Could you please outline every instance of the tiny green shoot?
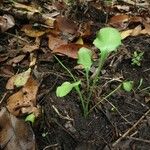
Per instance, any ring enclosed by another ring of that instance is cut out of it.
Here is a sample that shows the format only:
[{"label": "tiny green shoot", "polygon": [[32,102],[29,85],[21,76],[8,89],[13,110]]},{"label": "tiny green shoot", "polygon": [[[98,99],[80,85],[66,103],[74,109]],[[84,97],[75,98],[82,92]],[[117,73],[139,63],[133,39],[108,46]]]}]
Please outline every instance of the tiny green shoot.
[{"label": "tiny green shoot", "polygon": [[133,88],[133,81],[124,81],[122,85],[123,85],[123,89],[127,92],[131,92],[131,91]]},{"label": "tiny green shoot", "polygon": [[35,121],[35,117],[36,118],[34,114],[32,113],[28,115],[25,119],[26,122],[31,122],[32,124],[33,125]]},{"label": "tiny green shoot", "polygon": [[142,52],[134,51],[133,55],[132,56],[132,61],[131,59],[132,63],[131,62],[132,65],[141,66],[141,62],[144,54],[144,52]]}]

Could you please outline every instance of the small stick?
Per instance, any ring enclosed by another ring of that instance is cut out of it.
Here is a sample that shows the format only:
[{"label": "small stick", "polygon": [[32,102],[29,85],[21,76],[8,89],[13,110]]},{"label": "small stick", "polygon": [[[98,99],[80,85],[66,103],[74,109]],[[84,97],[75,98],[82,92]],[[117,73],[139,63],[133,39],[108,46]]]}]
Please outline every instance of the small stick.
[{"label": "small stick", "polygon": [[135,129],[138,124],[143,120],[146,115],[150,113],[150,109],[136,122],[127,132],[126,132],[117,140],[112,144],[113,149],[116,145],[117,147],[117,145],[123,138],[127,137],[128,134],[134,129]]}]

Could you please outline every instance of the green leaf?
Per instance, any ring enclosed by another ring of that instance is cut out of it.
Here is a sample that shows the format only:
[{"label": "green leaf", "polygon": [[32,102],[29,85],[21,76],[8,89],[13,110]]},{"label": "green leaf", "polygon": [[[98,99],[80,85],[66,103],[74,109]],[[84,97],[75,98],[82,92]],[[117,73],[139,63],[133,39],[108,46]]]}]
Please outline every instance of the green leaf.
[{"label": "green leaf", "polygon": [[29,114],[25,119],[26,123],[27,121],[32,123],[32,125],[35,121],[35,117],[36,118],[34,114],[32,113],[33,114]]},{"label": "green leaf", "polygon": [[63,97],[67,95],[69,92],[70,94],[70,92],[74,87],[78,86],[81,82],[79,80],[78,82],[72,83],[68,82],[64,82],[61,86],[57,87],[56,92],[57,97]]},{"label": "green leaf", "polygon": [[84,69],[88,71],[90,70],[92,63],[92,54],[91,50],[90,50],[86,48],[82,47],[82,49],[81,47],[78,53],[78,62],[76,63],[83,65]]},{"label": "green leaf", "polygon": [[99,50],[100,48],[101,53],[103,51],[107,51],[107,53],[109,53],[116,50],[116,49],[121,43],[121,36],[118,30],[114,28],[110,27],[107,27],[100,29],[98,33],[97,34],[96,38],[93,43]]},{"label": "green leaf", "polygon": [[123,84],[123,89],[128,92],[130,92],[133,88],[133,81],[124,81]]}]

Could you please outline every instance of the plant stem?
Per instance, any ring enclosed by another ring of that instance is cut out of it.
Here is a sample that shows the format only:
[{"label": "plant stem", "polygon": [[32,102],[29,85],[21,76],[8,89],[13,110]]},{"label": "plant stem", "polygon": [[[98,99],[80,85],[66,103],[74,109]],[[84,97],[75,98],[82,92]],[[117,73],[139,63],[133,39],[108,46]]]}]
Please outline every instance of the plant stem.
[{"label": "plant stem", "polygon": [[106,51],[102,51],[101,54],[101,58],[100,56],[98,67],[96,71],[96,74],[94,78],[92,86],[91,86],[89,95],[87,101],[85,108],[86,108],[86,112],[88,115],[88,110],[89,104],[92,94],[92,93],[97,81],[98,81],[98,78],[103,66],[106,59],[107,59],[108,53]]},{"label": "plant stem", "polygon": [[60,64],[70,75],[74,81],[75,83],[76,81],[76,80],[74,76],[71,72],[59,59],[54,55],[55,58]]},{"label": "plant stem", "polygon": [[[75,88],[78,94],[82,104],[84,114],[85,116],[85,109],[86,111],[85,106],[85,101],[84,100],[81,92],[79,86],[75,87]],[[74,81],[74,82],[78,82],[77,81],[74,76],[71,72],[59,59],[54,55],[55,58],[60,64],[70,75]]]},{"label": "plant stem", "polygon": [[89,72],[90,71],[86,70],[86,74],[87,86],[87,93],[89,90],[89,86],[90,88],[89,81]]}]

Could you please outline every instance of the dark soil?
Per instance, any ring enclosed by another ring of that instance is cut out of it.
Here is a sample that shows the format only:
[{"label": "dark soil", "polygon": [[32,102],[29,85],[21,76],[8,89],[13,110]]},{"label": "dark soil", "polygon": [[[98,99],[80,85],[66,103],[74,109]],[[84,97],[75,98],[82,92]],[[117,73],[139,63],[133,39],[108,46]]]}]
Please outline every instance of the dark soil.
[{"label": "dark soil", "polygon": [[[43,112],[33,127],[34,132],[36,136],[36,140],[39,150],[114,150],[150,150],[150,114],[147,114],[130,133],[113,147],[111,145],[133,126],[150,108],[149,102],[150,100],[150,78],[150,37],[146,35],[142,35],[144,36],[129,37],[123,41],[122,45],[118,50],[118,52],[110,56],[103,69],[101,76],[101,80],[95,89],[90,107],[91,107],[116,88],[120,84],[119,80],[130,80],[134,81],[134,90],[131,92],[126,92],[121,88],[106,100],[105,100],[91,112],[86,119],[83,115],[81,104],[77,94],[73,91],[67,96],[63,98],[57,98],[55,93],[57,86],[58,86],[65,81],[71,81],[71,78],[52,55],[49,61],[43,61],[39,58],[37,66],[37,75],[41,80],[40,89],[38,93],[38,104],[42,107]],[[91,42],[96,32],[100,27],[105,26],[105,22],[107,17],[105,12],[93,9],[92,6],[88,7],[88,11],[84,16],[82,13],[83,6],[75,6],[68,12],[68,16],[76,21],[78,17],[80,22],[84,22],[93,17],[92,21],[97,22],[93,26],[93,35],[87,41]],[[66,57],[59,57],[63,64],[79,78],[83,79],[82,73],[72,68],[76,67],[76,61]],[[141,66],[131,65],[131,57],[134,51],[145,52],[141,62]],[[8,78],[4,77],[0,77],[0,91],[1,99],[5,91],[6,82]],[[8,40],[9,36],[4,40],[4,34],[0,38],[4,42],[0,42],[2,47],[6,47],[4,43]],[[43,53],[37,52],[38,57],[42,55]],[[138,88],[140,81],[142,81],[142,85]],[[16,66],[15,70],[19,66]]]}]

